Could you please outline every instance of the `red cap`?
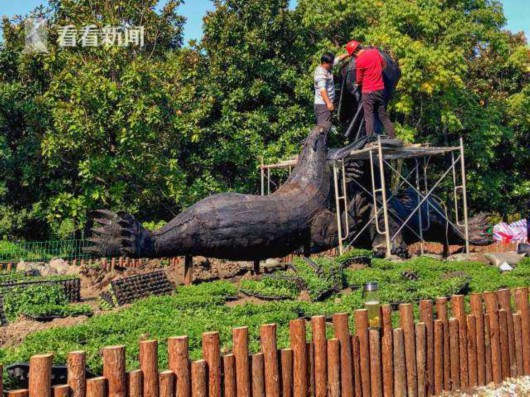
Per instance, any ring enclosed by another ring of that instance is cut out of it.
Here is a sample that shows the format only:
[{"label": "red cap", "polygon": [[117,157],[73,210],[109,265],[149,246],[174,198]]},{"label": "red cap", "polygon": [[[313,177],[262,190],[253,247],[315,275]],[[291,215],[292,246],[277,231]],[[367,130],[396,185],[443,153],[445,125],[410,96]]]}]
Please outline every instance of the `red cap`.
[{"label": "red cap", "polygon": [[362,43],[353,40],[349,42],[348,42],[345,47],[349,55],[352,56],[357,49],[361,44]]}]

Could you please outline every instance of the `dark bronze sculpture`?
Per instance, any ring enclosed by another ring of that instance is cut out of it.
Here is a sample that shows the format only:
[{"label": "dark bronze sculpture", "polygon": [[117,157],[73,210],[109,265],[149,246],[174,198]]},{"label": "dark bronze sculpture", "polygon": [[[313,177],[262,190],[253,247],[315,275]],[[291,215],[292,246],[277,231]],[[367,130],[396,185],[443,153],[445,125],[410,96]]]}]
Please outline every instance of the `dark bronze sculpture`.
[{"label": "dark bronze sculpture", "polygon": [[[342,156],[344,152],[362,148],[369,140],[360,137],[363,131],[362,108],[359,97],[351,83],[351,71],[354,65],[352,61],[342,69],[342,86],[339,110],[339,119],[346,124],[347,137],[351,139],[355,130],[355,141],[345,148],[328,152],[327,137],[331,125],[316,126],[305,140],[298,163],[289,179],[279,190],[268,196],[263,196],[229,193],[214,195],[200,201],[180,214],[159,230],[148,232],[132,215],[115,213],[106,210],[98,211],[100,215],[95,221],[101,225],[93,229],[91,240],[95,245],[87,251],[100,256],[160,257],[199,255],[224,259],[257,261],[268,258],[285,256],[302,247],[306,253],[323,251],[336,246],[338,242],[338,234],[331,181],[330,162]],[[351,227],[349,233],[353,235],[359,232],[359,226],[367,223],[373,211],[372,200],[352,180],[371,190],[371,181],[364,162],[349,162],[346,167],[349,203],[347,211]],[[425,240],[447,244],[464,244],[464,235],[462,230],[453,227],[431,208],[441,208],[440,204],[430,198],[430,206],[422,207],[423,220],[430,216],[430,226],[424,232]],[[397,231],[416,205],[417,196],[408,191],[391,201],[390,222],[390,231]],[[470,240],[472,244],[483,245],[491,243],[490,239],[481,235],[487,223],[486,215],[480,215],[470,220]],[[381,237],[372,226],[364,232],[355,246],[378,249],[384,245]],[[403,256],[407,255],[407,245],[417,241],[416,236],[405,227],[394,242],[393,253]],[[400,77],[398,65],[387,56],[388,67],[384,74],[388,100]],[[417,215],[411,218],[412,228],[417,227],[420,219]],[[396,144],[392,140],[384,144]]]}]

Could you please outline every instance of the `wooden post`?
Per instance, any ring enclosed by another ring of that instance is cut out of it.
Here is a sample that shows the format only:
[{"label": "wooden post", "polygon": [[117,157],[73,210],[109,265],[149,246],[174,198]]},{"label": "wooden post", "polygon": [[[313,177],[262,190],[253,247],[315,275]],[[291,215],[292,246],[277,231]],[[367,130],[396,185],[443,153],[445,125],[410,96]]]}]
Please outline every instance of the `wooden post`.
[{"label": "wooden post", "polygon": [[337,397],[341,397],[340,365],[340,342],[338,338],[334,338],[327,341],[327,366],[328,364],[327,373],[328,371],[327,387],[328,393],[322,396]]},{"label": "wooden post", "polygon": [[87,380],[87,397],[105,397],[110,396],[110,391],[109,391],[107,379],[104,377],[98,377],[92,378]]},{"label": "wooden post", "polygon": [[516,358],[516,376],[522,376],[524,372],[523,358],[522,335],[522,331],[521,318],[520,313],[513,313],[514,335],[514,342]]},{"label": "wooden post", "polygon": [[426,382],[427,392],[430,396],[434,394],[434,331],[433,308],[433,304],[432,300],[420,300],[420,322],[424,322],[426,329],[426,367],[427,371],[426,376]]},{"label": "wooden post", "polygon": [[418,393],[418,397],[423,397],[427,396],[428,390],[426,380],[428,376],[426,361],[427,363],[427,357],[426,351],[427,351],[426,328],[425,323],[420,322],[415,325],[416,337],[416,353],[417,373]]},{"label": "wooden post", "polygon": [[53,394],[54,397],[69,397],[70,395],[70,386],[66,385],[57,385],[59,386],[55,386],[52,388]]},{"label": "wooden post", "polygon": [[499,303],[500,308],[506,311],[507,329],[508,344],[509,354],[510,376],[515,377],[516,375],[516,360],[514,340],[514,329],[512,312],[511,299],[511,293],[509,289],[502,289],[496,292]]},{"label": "wooden post", "polygon": [[503,380],[511,376],[510,363],[510,355],[508,338],[508,334],[507,313],[504,309],[500,309],[498,313],[499,317],[500,342],[501,356],[501,371]]},{"label": "wooden post", "polygon": [[177,396],[188,397],[191,395],[191,377],[188,347],[188,336],[181,336],[179,337],[173,337],[168,339],[168,359],[169,369],[175,373],[177,386]]},{"label": "wooden post", "polygon": [[262,353],[258,353],[253,355],[252,356],[252,397],[265,397],[264,369],[264,357]]},{"label": "wooden post", "polygon": [[451,318],[449,321],[450,344],[451,360],[451,377],[452,391],[460,390],[460,357],[459,330],[459,326],[457,318]]},{"label": "wooden post", "polygon": [[282,397],[293,397],[293,353],[292,349],[288,348],[289,349],[281,349],[281,364],[282,386]]},{"label": "wooden post", "polygon": [[257,260],[253,262],[253,274],[255,275],[259,275],[261,273],[260,270],[260,262],[261,261]]},{"label": "wooden post", "polygon": [[381,365],[380,333],[379,330],[372,329],[369,331],[370,345],[370,359],[371,381],[371,397],[382,397],[383,395]]},{"label": "wooden post", "polygon": [[199,360],[191,363],[191,368],[192,376],[191,374],[192,386],[191,388],[192,392],[192,397],[208,397],[208,389],[207,368],[207,364],[205,360]]},{"label": "wooden post", "polygon": [[491,356],[493,382],[498,385],[498,384],[502,383],[502,368],[501,357],[500,332],[498,314],[498,304],[496,294],[493,292],[486,292],[483,294],[487,313],[489,318],[490,332]]},{"label": "wooden post", "polygon": [[7,397],[28,397],[29,395],[29,391],[26,389],[19,389],[17,390],[7,391],[6,394]]},{"label": "wooden post", "polygon": [[450,354],[449,331],[449,327],[447,311],[447,298],[443,297],[436,298],[436,304],[437,318],[443,322],[444,334],[444,340],[443,342],[444,352],[443,356],[444,360],[443,366],[444,372],[444,383],[443,390],[451,391],[450,378]]},{"label": "wooden post", "polygon": [[150,340],[148,341],[141,341],[139,347],[139,354],[140,368],[143,374],[144,388],[144,397],[158,397],[159,391],[158,353],[158,342],[155,340]]},{"label": "wooden post", "polygon": [[333,324],[335,337],[340,341],[340,357],[341,361],[340,365],[341,371],[341,393],[345,396],[354,396],[353,371],[353,365],[351,343],[351,337],[348,325],[348,314],[346,313],[333,314]]},{"label": "wooden post", "polygon": [[397,328],[393,330],[394,360],[394,391],[395,397],[407,397],[407,387],[406,368],[405,361],[404,338],[404,334],[402,328]]},{"label": "wooden post", "polygon": [[193,257],[190,255],[186,255],[185,257],[184,272],[184,284],[187,285],[192,285],[193,281]]},{"label": "wooden post", "polygon": [[361,359],[360,362],[360,369],[362,393],[363,396],[367,396],[371,395],[370,366],[369,353],[370,355],[369,340],[369,327],[368,314],[366,309],[362,309],[354,311],[355,320],[356,334],[359,340],[359,351]]},{"label": "wooden post", "polygon": [[514,296],[517,309],[521,315],[522,335],[523,359],[524,375],[530,375],[530,308],[529,303],[528,288],[516,288],[514,291]]},{"label": "wooden post", "polygon": [[416,355],[415,336],[413,310],[412,304],[400,304],[401,328],[403,329],[404,335],[406,366],[408,396],[414,397],[418,395]]},{"label": "wooden post", "polygon": [[68,384],[71,390],[71,397],[86,397],[86,356],[85,352],[81,351],[75,351],[69,353],[67,359],[67,374]]},{"label": "wooden post", "polygon": [[443,345],[444,341],[444,329],[442,320],[438,319],[434,321],[434,395],[440,395],[443,389],[443,383],[444,371],[443,367],[444,363],[443,359],[444,349]]},{"label": "wooden post", "polygon": [[307,356],[306,335],[305,321],[302,319],[290,320],[290,342],[293,353],[293,370],[294,374],[293,391],[295,397],[306,395],[308,389],[307,366],[308,360]]},{"label": "wooden post", "polygon": [[470,295],[470,300],[471,312],[475,318],[476,326],[477,361],[477,386],[486,385],[486,370],[485,347],[485,334],[482,301],[482,294],[477,294],[475,293]]},{"label": "wooden post", "polygon": [[485,362],[486,370],[485,377],[486,385],[493,381],[492,370],[491,342],[490,337],[491,334],[489,317],[486,312],[483,317],[484,317],[485,353]]},{"label": "wooden post", "polygon": [[224,382],[224,397],[236,397],[237,395],[236,377],[235,356],[232,354],[228,354],[223,357]]},{"label": "wooden post", "polygon": [[[108,391],[109,397],[125,397],[126,393],[125,346],[114,346],[110,347],[102,348],[103,360],[103,376],[108,380]],[[99,385],[94,385],[95,390],[98,390]]]},{"label": "wooden post", "polygon": [[326,320],[325,316],[315,316],[311,318],[312,332],[312,338],[314,346],[315,379],[315,397],[326,397],[327,393],[326,385],[327,379],[327,356],[326,325]]},{"label": "wooden post", "polygon": [[28,380],[29,397],[51,397],[51,373],[53,358],[53,354],[45,354],[43,355],[35,355],[30,358],[30,362],[29,381]]},{"label": "wooden post", "polygon": [[220,339],[219,332],[207,332],[202,334],[202,340],[203,358],[207,364],[209,397],[221,397],[221,368],[220,345]]},{"label": "wooden post", "polygon": [[392,397],[394,392],[393,377],[393,344],[392,313],[391,305],[381,305],[382,331],[382,338],[381,342],[382,348],[382,360],[383,382],[383,393],[385,397]]},{"label": "wooden post", "polygon": [[248,346],[248,327],[233,328],[233,352],[235,356],[236,364],[236,370],[237,396],[248,396],[251,394],[250,373],[249,353]]},{"label": "wooden post", "polygon": [[362,397],[361,373],[361,367],[360,348],[359,339],[357,335],[353,335],[351,339],[352,343],[352,349],[353,363],[354,371],[353,378],[354,376],[355,393],[355,397]]},{"label": "wooden post", "polygon": [[466,389],[468,387],[469,379],[467,350],[467,323],[465,311],[465,300],[463,295],[453,295],[451,300],[453,316],[458,320],[459,328],[459,339],[460,371],[460,384],[462,389]]},{"label": "wooden post", "polygon": [[168,370],[166,371],[162,371],[159,375],[159,397],[175,397],[175,375],[172,371]]},{"label": "wooden post", "polygon": [[276,397],[280,397],[280,379],[279,375],[277,343],[276,328],[276,324],[267,324],[261,326],[260,332],[261,348],[264,356],[265,376],[265,391],[267,396]]},{"label": "wooden post", "polygon": [[143,397],[143,375],[142,370],[133,370],[135,371],[128,372],[126,376],[127,382],[127,397]]},{"label": "wooden post", "polygon": [[466,319],[467,321],[468,353],[469,384],[470,387],[474,387],[477,386],[477,349],[476,326],[476,320],[474,315],[468,315]]}]

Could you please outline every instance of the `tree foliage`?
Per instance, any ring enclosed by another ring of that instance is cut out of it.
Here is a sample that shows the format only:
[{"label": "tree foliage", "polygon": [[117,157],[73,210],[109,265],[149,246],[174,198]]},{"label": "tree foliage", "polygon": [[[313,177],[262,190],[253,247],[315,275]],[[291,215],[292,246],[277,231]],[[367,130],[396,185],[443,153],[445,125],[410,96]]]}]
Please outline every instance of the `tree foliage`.
[{"label": "tree foliage", "polygon": [[[214,10],[204,18],[204,39],[182,48],[183,17],[178,14],[179,0],[167,1],[161,11],[156,8],[157,1],[53,0],[46,15],[50,23],[49,54],[25,54],[22,18],[3,19],[4,39],[0,53],[0,234],[28,238],[63,237],[83,231],[90,210],[103,207],[135,213],[144,221],[166,220],[201,198],[219,191],[257,192],[259,156],[274,160],[296,153],[313,120],[311,73],[323,50],[341,51],[341,45],[352,38],[389,50],[399,61],[404,73],[390,111],[401,137],[408,140],[453,145],[463,135],[468,150],[469,188],[472,208],[506,215],[521,212],[530,193],[530,91],[528,87],[529,51],[524,36],[503,30],[506,21],[500,3],[490,0],[396,0],[334,1],[299,0],[296,8],[290,11],[287,0],[214,0]],[[61,48],[56,44],[57,26],[144,25],[146,47]]]}]

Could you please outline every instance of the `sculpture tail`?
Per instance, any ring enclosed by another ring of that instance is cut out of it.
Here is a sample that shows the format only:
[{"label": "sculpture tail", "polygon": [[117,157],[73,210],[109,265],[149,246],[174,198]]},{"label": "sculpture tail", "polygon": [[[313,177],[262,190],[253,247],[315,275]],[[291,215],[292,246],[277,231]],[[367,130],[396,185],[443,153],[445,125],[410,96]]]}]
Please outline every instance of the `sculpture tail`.
[{"label": "sculpture tail", "polygon": [[132,257],[148,257],[154,250],[154,244],[150,233],[132,215],[124,213],[116,213],[109,210],[96,210],[93,216],[94,226],[91,230],[92,235],[88,240],[95,244],[84,249],[84,252],[98,256],[105,257],[123,256]]}]

